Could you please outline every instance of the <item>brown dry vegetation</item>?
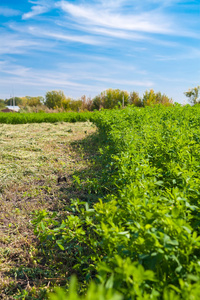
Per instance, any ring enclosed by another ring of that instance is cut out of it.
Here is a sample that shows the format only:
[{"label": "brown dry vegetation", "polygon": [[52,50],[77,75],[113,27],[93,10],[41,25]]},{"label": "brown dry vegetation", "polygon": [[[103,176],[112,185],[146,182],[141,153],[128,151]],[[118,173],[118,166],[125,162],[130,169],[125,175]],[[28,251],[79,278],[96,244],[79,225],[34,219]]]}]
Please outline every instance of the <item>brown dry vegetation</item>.
[{"label": "brown dry vegetation", "polygon": [[[43,299],[46,289],[56,284],[61,284],[67,277],[71,275],[70,261],[67,262],[68,266],[67,271],[59,269],[59,258],[54,264],[58,263],[58,267],[51,268],[47,259],[41,251],[39,242],[33,232],[33,227],[31,222],[32,214],[35,210],[45,209],[49,211],[60,211],[61,215],[67,215],[67,209],[71,198],[83,197],[87,197],[84,190],[76,190],[73,179],[73,174],[86,174],[92,165],[91,157],[95,152],[95,143],[92,137],[96,130],[92,124],[88,122],[71,124],[65,123],[47,124],[49,123],[35,124],[12,125],[0,124],[0,203],[1,207],[0,212],[0,299]],[[65,176],[67,180],[58,184],[57,180],[59,176]],[[90,146],[90,152],[86,145]],[[89,171],[88,176],[92,176]]]}]

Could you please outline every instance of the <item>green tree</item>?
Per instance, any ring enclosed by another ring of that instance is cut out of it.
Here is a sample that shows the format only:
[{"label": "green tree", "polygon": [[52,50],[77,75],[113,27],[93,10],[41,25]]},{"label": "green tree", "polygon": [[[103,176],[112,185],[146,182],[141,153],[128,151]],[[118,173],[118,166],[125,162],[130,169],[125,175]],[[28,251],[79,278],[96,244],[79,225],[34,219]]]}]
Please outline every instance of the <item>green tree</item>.
[{"label": "green tree", "polygon": [[63,92],[64,91],[48,91],[45,96],[45,105],[49,108],[58,108],[62,107],[62,103],[65,102],[66,98]]},{"label": "green tree", "polygon": [[44,98],[40,96],[34,97],[28,96],[24,97],[27,99],[26,105],[33,107],[35,106],[42,105],[44,102]]},{"label": "green tree", "polygon": [[[17,106],[22,104],[22,98],[18,97],[14,97],[14,102],[16,106],[17,104]],[[9,104],[13,105],[13,97],[12,97],[8,99],[5,99],[5,104],[7,105],[11,105]]]},{"label": "green tree", "polygon": [[100,95],[94,97],[96,98],[93,98],[92,109],[93,110],[97,109],[98,110],[102,108],[104,106],[103,99],[102,94],[101,96],[102,92]]},{"label": "green tree", "polygon": [[93,100],[93,109],[99,109],[102,107],[106,109],[111,109],[116,107],[117,106],[122,106],[124,103],[124,106],[128,105],[129,95],[130,94],[126,91],[124,91],[117,89],[107,89],[107,90],[102,92],[100,95],[96,96]]},{"label": "green tree", "polygon": [[71,100],[69,105],[70,109],[70,110],[74,111],[78,111],[81,110],[82,102],[82,100]]},{"label": "green tree", "polygon": [[195,104],[193,105],[198,104],[200,103],[200,86],[197,86],[197,87],[190,89],[186,92],[183,94],[187,95],[185,96],[189,98],[190,103]]},{"label": "green tree", "polygon": [[2,99],[0,99],[0,109],[2,109],[6,107],[5,101]]},{"label": "green tree", "polygon": [[132,92],[131,94],[130,92],[129,103],[138,107],[142,107],[143,105],[142,99],[140,98],[138,93],[136,92]]}]

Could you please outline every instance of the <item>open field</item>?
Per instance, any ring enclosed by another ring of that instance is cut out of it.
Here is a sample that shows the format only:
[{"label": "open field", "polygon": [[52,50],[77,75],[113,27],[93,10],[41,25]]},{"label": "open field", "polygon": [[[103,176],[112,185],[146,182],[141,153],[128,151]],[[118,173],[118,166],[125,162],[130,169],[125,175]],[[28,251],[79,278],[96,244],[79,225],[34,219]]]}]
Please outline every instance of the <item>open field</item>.
[{"label": "open field", "polygon": [[[60,123],[51,124],[1,125],[2,142],[1,167],[1,200],[2,204],[1,221],[1,262],[1,287],[4,299],[45,299],[47,293],[57,285],[64,288],[55,294],[48,296],[50,300],[171,300],[193,300],[200,299],[200,141],[200,106],[193,107],[176,105],[172,107],[157,106],[142,108],[129,107],[121,110],[107,110],[95,113],[94,127],[89,123],[64,124]],[[74,273],[79,283],[75,285],[75,277],[68,281]]]},{"label": "open field", "polygon": [[[19,299],[24,299],[21,294],[20,290],[24,289],[29,292],[32,288],[30,299],[40,297],[42,298],[45,293],[45,287],[60,281],[61,274],[55,270],[48,269],[44,258],[40,252],[38,246],[38,241],[36,237],[33,233],[33,227],[31,223],[31,215],[34,210],[46,209],[48,211],[57,210],[64,211],[71,199],[72,198],[81,196],[82,191],[77,191],[73,187],[73,175],[81,173],[90,168],[90,157],[83,156],[80,140],[85,139],[87,144],[89,136],[95,132],[95,128],[90,122],[72,124],[66,123],[57,123],[51,124],[47,123],[35,124],[12,125],[0,124],[0,202],[1,206],[0,217],[0,299],[12,299],[12,295],[18,295]],[[59,176],[66,176],[66,182],[57,182]],[[41,292],[37,292],[37,285],[44,287]]]}]

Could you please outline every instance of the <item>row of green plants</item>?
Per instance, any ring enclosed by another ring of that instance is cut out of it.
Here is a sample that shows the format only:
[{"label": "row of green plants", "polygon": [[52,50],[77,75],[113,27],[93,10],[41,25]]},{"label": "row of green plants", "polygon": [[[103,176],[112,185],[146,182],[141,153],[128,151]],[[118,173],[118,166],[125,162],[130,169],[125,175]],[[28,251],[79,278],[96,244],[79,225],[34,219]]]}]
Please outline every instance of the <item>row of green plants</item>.
[{"label": "row of green plants", "polygon": [[37,113],[6,113],[0,112],[0,123],[11,124],[17,124],[36,123],[40,123],[44,122],[48,123],[65,122],[84,122],[93,118],[94,113],[88,112],[76,113],[78,112],[58,113],[48,113],[48,114],[43,112]]},{"label": "row of green plants", "polygon": [[[156,107],[137,108],[129,107],[123,110],[101,111],[93,120],[97,127],[101,145],[97,159],[102,166],[101,175],[87,182],[87,194],[98,193],[99,197],[98,201],[89,202],[76,199],[72,199],[67,218],[60,220],[59,213],[51,213],[44,211],[36,212],[33,222],[36,234],[39,238],[44,251],[51,253],[53,258],[60,253],[69,258],[79,282],[73,276],[66,292],[61,288],[48,297],[52,300],[70,300],[91,299],[124,300],[135,299],[140,300],[149,299],[179,300],[200,299],[200,180],[199,176],[200,168],[200,107],[196,106],[174,107]],[[75,177],[77,188],[83,188],[83,179]]]}]

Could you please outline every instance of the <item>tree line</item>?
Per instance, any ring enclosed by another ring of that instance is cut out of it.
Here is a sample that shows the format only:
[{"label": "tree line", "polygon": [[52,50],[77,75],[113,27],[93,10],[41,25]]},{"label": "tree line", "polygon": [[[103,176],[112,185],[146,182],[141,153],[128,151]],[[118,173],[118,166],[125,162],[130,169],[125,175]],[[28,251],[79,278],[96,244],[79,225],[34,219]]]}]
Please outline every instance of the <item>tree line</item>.
[{"label": "tree line", "polygon": [[[21,97],[14,97],[15,105],[16,105],[25,110],[29,110],[44,111],[47,109],[51,110],[74,111],[91,111],[105,109],[110,109],[123,107],[128,105],[132,105],[140,107],[150,106],[154,105],[159,104],[166,106],[173,105],[173,100],[164,94],[161,94],[161,92],[154,92],[153,88],[144,93],[142,97],[139,96],[139,93],[135,92],[127,93],[129,92],[117,89],[108,89],[93,98],[83,95],[80,99],[76,100],[70,97],[66,97],[63,91],[48,91],[45,96],[45,98],[40,96],[34,97],[29,96]],[[184,93],[189,100],[191,104],[200,104],[200,98],[199,96],[200,92],[200,86],[193,88]],[[9,98],[4,100],[0,98],[0,109],[4,108],[8,105],[13,104],[13,98]]]}]

